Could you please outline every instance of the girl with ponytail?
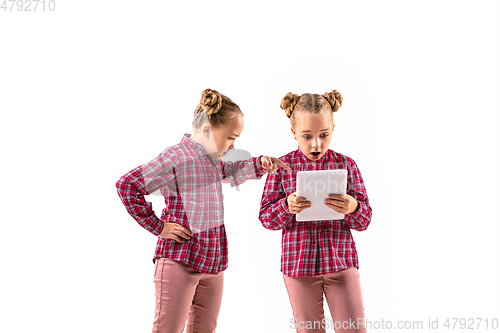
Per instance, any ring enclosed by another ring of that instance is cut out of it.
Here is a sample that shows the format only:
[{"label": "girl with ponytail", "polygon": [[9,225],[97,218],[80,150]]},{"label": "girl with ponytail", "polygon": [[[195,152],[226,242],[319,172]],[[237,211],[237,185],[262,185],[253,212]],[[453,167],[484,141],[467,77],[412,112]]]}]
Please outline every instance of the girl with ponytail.
[{"label": "girl with ponytail", "polygon": [[[243,114],[237,104],[215,90],[205,89],[195,110],[192,125],[193,135],[185,133],[179,144],[168,147],[153,160],[130,171],[120,178],[116,184],[118,194],[130,215],[143,227],[158,238],[153,261],[155,265],[154,281],[156,293],[156,309],[152,333],[181,333],[185,327],[188,333],[215,332],[221,302],[223,285],[223,272],[227,267],[227,242],[223,216],[223,202],[222,183],[228,183],[232,186],[237,186],[249,179],[259,179],[266,173],[273,173],[280,167],[291,169],[278,159],[266,156],[253,157],[247,160],[234,162],[221,161],[222,157],[233,148],[243,129]],[[150,203],[143,197],[157,191],[164,197],[166,206],[163,210],[160,218],[156,216]]]},{"label": "girl with ponytail", "polygon": [[[331,139],[335,125],[333,121],[333,113],[338,111],[344,101],[341,94],[335,90],[322,95],[306,93],[300,96],[289,92],[281,101],[281,106],[290,120],[292,133],[298,144],[298,149],[279,158],[292,168],[292,172],[285,173],[282,169],[273,174],[268,175],[262,197],[259,218],[265,228],[272,230],[282,230],[282,243],[281,270],[292,308],[297,332],[325,332],[323,302],[323,294],[329,306],[336,332],[366,332],[364,324],[364,311],[358,269],[358,256],[350,229],[364,231],[370,223],[372,212],[361,174],[353,159],[329,149]],[[298,171],[330,170],[333,169],[347,169],[348,175],[347,194],[343,196],[330,194],[323,204],[334,210],[345,215],[344,220],[297,221],[295,215],[306,209],[310,209],[311,203],[304,198],[296,196],[296,175]]]}]

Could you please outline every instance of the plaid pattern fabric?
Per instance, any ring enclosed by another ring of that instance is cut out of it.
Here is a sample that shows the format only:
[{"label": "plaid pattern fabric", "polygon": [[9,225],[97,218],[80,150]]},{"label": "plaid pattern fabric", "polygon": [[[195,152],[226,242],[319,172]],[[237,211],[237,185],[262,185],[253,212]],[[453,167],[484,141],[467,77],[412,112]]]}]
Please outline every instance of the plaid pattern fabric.
[{"label": "plaid pattern fabric", "polygon": [[[351,267],[359,267],[357,253],[350,229],[361,231],[367,228],[371,220],[372,212],[361,174],[354,161],[350,158],[329,149],[314,166],[299,148],[279,158],[293,169],[292,173],[280,168],[273,174],[268,174],[261,201],[259,219],[265,228],[273,230],[282,230],[282,240],[281,271],[286,275],[292,277],[323,275]],[[347,169],[348,173],[347,193],[358,201],[359,207],[357,211],[350,214],[346,214],[344,220],[303,221],[296,221],[295,215],[289,212],[286,200],[289,195],[296,191],[296,176],[298,171],[328,170]]]},{"label": "plaid pattern fabric", "polygon": [[[228,183],[232,186],[237,186],[249,179],[260,179],[265,173],[260,164],[260,157],[253,157],[247,160],[234,162],[215,160],[207,156],[202,145],[190,139],[190,134],[185,134],[179,144],[169,147],[151,161],[130,171],[120,178],[116,184],[118,194],[130,215],[144,228],[155,235],[160,235],[164,222],[175,222],[189,228],[195,236],[181,243],[171,239],[158,238],[153,260],[160,257],[164,257],[184,262],[198,272],[214,274],[227,269],[227,242],[224,219],[222,183]],[[166,205],[159,219],[155,214],[151,203],[145,200],[145,196],[159,190],[165,200]]]}]

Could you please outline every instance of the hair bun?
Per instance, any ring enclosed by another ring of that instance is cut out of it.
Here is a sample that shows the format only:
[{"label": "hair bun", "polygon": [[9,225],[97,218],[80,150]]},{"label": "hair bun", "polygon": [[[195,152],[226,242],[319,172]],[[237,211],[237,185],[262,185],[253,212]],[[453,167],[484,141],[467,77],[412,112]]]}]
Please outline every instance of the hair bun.
[{"label": "hair bun", "polygon": [[285,112],[288,118],[290,118],[293,112],[293,111],[299,100],[300,96],[296,94],[293,94],[290,92],[286,94],[286,95],[281,101],[280,106]]},{"label": "hair bun", "polygon": [[210,89],[207,89],[202,92],[202,95],[200,101],[200,106],[201,104],[203,111],[204,111],[208,114],[206,115],[211,115],[217,113],[220,109],[222,106],[222,97],[220,93],[218,91]]},{"label": "hair bun", "polygon": [[336,112],[341,107],[343,102],[343,97],[338,91],[334,90],[331,92],[326,92],[325,94],[321,95],[327,100],[331,107],[333,112]]}]

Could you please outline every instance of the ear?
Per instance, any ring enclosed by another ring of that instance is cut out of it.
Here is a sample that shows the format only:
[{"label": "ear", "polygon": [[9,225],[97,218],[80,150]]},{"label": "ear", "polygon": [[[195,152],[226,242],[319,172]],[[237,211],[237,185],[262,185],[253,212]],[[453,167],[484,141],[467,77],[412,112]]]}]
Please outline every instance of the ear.
[{"label": "ear", "polygon": [[332,133],[333,133],[335,126],[335,124],[333,122],[332,129]]},{"label": "ear", "polygon": [[293,128],[292,126],[291,128],[290,128],[293,135],[296,140],[296,133],[294,129]]},{"label": "ear", "polygon": [[210,134],[211,128],[209,124],[204,124],[202,127],[202,133],[204,137],[208,138],[208,137]]}]

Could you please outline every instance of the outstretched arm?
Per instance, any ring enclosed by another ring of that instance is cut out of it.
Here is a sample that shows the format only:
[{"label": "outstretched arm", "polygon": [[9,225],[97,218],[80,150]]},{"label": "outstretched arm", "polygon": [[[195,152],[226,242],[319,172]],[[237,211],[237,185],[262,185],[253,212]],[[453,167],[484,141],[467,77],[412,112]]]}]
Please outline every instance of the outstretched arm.
[{"label": "outstretched arm", "polygon": [[228,183],[232,186],[237,186],[249,179],[259,179],[266,173],[270,174],[276,172],[280,166],[281,167],[291,172],[290,167],[277,158],[262,155],[258,157],[253,157],[247,160],[244,160],[232,162],[219,160],[222,166],[222,183]]}]

